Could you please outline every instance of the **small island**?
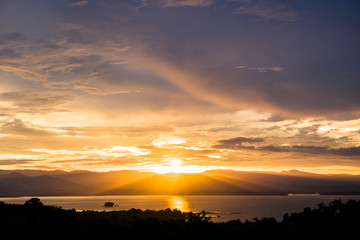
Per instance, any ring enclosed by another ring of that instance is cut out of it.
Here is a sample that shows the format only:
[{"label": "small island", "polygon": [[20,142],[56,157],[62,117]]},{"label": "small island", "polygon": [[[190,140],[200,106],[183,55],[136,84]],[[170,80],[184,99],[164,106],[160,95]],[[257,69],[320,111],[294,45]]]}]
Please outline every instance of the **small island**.
[{"label": "small island", "polygon": [[105,202],[104,205],[104,207],[114,207],[115,204],[112,202]]}]

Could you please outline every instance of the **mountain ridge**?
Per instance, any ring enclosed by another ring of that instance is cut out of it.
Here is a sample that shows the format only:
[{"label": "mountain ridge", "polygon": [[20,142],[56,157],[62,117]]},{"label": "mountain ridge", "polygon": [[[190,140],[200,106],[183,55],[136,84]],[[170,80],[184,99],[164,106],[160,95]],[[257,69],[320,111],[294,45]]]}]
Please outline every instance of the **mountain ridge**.
[{"label": "mountain ridge", "polygon": [[63,171],[19,170],[13,171],[7,170],[0,170],[0,197],[21,196],[27,196],[92,195],[108,195],[138,194],[142,195],[157,194],[212,195],[283,195],[291,193],[298,194],[302,193],[339,194],[360,194],[360,175],[326,175],[303,172],[296,170],[277,172],[258,172],[227,170],[210,170],[199,173],[174,173],[160,174],[149,172],[141,172],[130,170],[125,170],[105,172],[78,171],[68,172]]}]

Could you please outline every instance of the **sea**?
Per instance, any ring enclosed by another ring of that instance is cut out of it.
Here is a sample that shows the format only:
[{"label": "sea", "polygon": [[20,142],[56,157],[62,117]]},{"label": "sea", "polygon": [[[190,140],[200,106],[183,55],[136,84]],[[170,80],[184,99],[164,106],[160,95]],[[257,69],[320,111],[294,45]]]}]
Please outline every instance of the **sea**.
[{"label": "sea", "polygon": [[[327,204],[334,200],[341,200],[343,203],[350,199],[360,201],[360,195],[329,195],[307,194],[302,194],[298,195],[281,196],[243,195],[128,195],[106,196],[32,196],[22,197],[0,198],[1,202],[18,204],[22,204],[31,197],[38,197],[44,205],[48,205],[61,207],[64,209],[74,209],[78,211],[88,210],[103,211],[128,210],[132,208],[146,210],[157,210],[169,208],[176,209],[187,212],[198,212],[205,210],[214,222],[225,222],[239,219],[242,221],[249,220],[253,220],[254,218],[273,217],[279,221],[281,221],[284,214],[302,211],[305,207],[316,208],[319,203]],[[104,207],[104,202],[113,202],[115,207]]]}]

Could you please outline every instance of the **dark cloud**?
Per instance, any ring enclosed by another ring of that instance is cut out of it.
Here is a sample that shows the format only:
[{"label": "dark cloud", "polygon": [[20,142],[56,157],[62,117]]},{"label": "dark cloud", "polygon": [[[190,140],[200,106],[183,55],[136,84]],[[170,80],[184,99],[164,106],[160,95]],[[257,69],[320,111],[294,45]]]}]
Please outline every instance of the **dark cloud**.
[{"label": "dark cloud", "polygon": [[43,130],[39,129],[38,129],[33,126],[29,126],[25,125],[22,121],[18,119],[14,119],[14,120],[7,122],[0,126],[0,133],[7,134],[19,135],[30,136],[53,136],[57,134]]},{"label": "dark cloud", "polygon": [[26,39],[26,36],[24,34],[20,33],[6,33],[1,35],[0,34],[0,38],[4,41],[21,41]]},{"label": "dark cloud", "polygon": [[182,7],[186,6],[197,7],[203,7],[212,5],[213,1],[214,0],[160,0],[159,2],[162,7]]},{"label": "dark cloud", "polygon": [[344,148],[334,149],[330,149],[330,151],[336,153],[336,155],[351,156],[360,156],[360,147],[353,147],[349,148]]},{"label": "dark cloud", "polygon": [[214,144],[213,148],[224,149],[255,149],[255,147],[253,146],[244,146],[243,143],[257,143],[262,142],[265,140],[261,138],[250,138],[242,137],[238,137],[236,138],[228,139],[217,141],[221,144],[215,145]]},{"label": "dark cloud", "polygon": [[351,156],[360,156],[360,147],[342,148],[332,148],[328,147],[312,146],[296,146],[298,145],[292,146],[273,146],[269,145],[271,146],[266,146],[257,148],[256,150],[270,151],[273,152],[293,152],[310,154],[329,155]]},{"label": "dark cloud", "polygon": [[[360,147],[340,148],[335,148],[327,146],[296,145],[290,146],[281,146],[269,145],[263,146],[247,145],[243,145],[243,143],[255,144],[258,143],[262,143],[266,140],[262,138],[253,138],[239,137],[237,138],[227,139],[218,141],[220,144],[212,146],[213,148],[220,149],[247,149],[261,151],[278,152],[299,153],[321,155],[329,155],[350,156],[348,157],[355,156],[360,156]],[[308,135],[309,128],[304,128],[300,134],[301,135]],[[347,139],[342,139],[344,142]],[[317,127],[314,128],[317,129]]]},{"label": "dark cloud", "polygon": [[100,56],[95,54],[91,54],[91,55],[75,57],[70,57],[68,58],[68,62],[69,64],[80,63],[90,62],[94,62],[98,63],[101,59],[101,57]]},{"label": "dark cloud", "polygon": [[250,0],[248,1],[241,1],[242,5],[235,12],[239,14],[249,15],[268,20],[293,21],[296,19],[298,15],[297,12],[288,9],[286,5],[282,4],[280,1],[264,0]]},{"label": "dark cloud", "polygon": [[14,166],[25,165],[33,163],[39,160],[18,159],[7,159],[5,160],[0,160],[0,165],[4,166],[8,165],[10,166]]},{"label": "dark cloud", "polygon": [[286,119],[285,117],[278,115],[274,114],[272,115],[266,119],[261,121],[265,122],[278,122],[286,120]]},{"label": "dark cloud", "polygon": [[11,58],[16,58],[21,56],[23,54],[18,52],[17,52],[12,49],[8,49],[8,48],[6,49],[0,49],[0,57]]},{"label": "dark cloud", "polygon": [[70,4],[69,6],[74,7],[79,7],[84,6],[89,4],[89,1],[88,1],[82,0],[84,1],[78,1]]}]

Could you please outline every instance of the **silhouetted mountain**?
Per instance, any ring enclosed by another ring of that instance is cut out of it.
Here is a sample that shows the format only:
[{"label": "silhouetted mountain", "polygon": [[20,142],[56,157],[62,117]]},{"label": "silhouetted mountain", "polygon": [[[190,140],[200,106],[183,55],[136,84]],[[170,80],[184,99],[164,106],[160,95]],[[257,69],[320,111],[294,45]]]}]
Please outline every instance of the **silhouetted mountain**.
[{"label": "silhouetted mountain", "polygon": [[73,172],[62,174],[56,175],[56,177],[86,186],[90,194],[96,195],[101,193],[141,179],[150,176],[154,175],[155,173],[144,172],[140,172],[128,170],[124,170],[122,171],[100,172],[81,171],[83,172]]},{"label": "silhouetted mountain", "polygon": [[105,194],[253,194],[250,192],[237,186],[213,178],[202,174],[166,174],[164,175],[156,175],[144,178],[140,180],[112,190],[105,192]]},{"label": "silhouetted mountain", "polygon": [[[298,194],[303,193],[338,194],[360,194],[360,176],[350,175],[325,175],[302,172],[295,170],[280,172],[255,172],[224,170],[216,170],[206,171],[200,174],[166,174],[162,175],[148,172],[124,171],[102,172],[79,171],[75,172],[51,172],[51,176],[45,174],[49,171],[43,171],[21,170],[16,172],[4,171],[0,171],[0,196],[51,195],[94,195],[117,194],[267,194],[269,195],[278,194],[282,195],[292,193]],[[32,176],[24,174],[29,172]],[[43,175],[38,176],[41,172]]]},{"label": "silhouetted mountain", "polygon": [[27,176],[23,174],[21,174],[17,172],[10,172],[12,173],[3,174],[5,175],[0,175],[0,179],[11,179],[22,178],[26,178]]},{"label": "silhouetted mountain", "polygon": [[[51,176],[56,175],[68,173],[69,172],[58,170],[51,171],[41,170],[30,170],[26,169],[24,170],[16,170],[17,173],[32,177],[35,177],[43,175],[47,175]],[[0,176],[3,175],[7,174],[12,173],[15,171],[13,170],[0,170]]]},{"label": "silhouetted mountain", "polygon": [[81,185],[58,178],[50,176],[45,175],[36,177],[31,177],[27,176],[17,173],[11,173],[0,176],[0,196],[28,196],[35,195],[39,196],[44,195],[79,195],[86,194],[85,189]]},{"label": "silhouetted mountain", "polygon": [[277,194],[300,193],[340,194],[360,194],[360,178],[355,176],[342,179],[342,178],[326,175],[315,174],[297,171],[292,170],[292,171],[278,173],[272,172],[249,172],[243,171],[221,170],[204,171],[203,174],[225,181],[230,182],[235,185],[245,186],[252,190],[258,194]]}]

